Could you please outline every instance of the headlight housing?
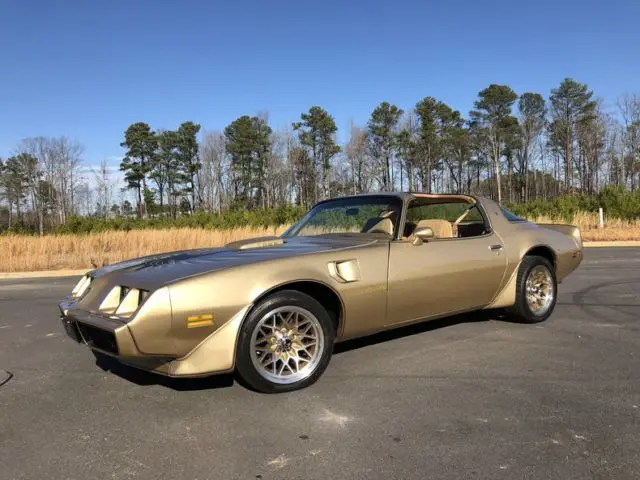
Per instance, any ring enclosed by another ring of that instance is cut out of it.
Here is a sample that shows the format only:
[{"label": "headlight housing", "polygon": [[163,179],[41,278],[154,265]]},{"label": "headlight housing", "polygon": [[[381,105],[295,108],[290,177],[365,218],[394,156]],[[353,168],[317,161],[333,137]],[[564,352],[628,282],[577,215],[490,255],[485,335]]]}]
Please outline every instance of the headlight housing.
[{"label": "headlight housing", "polygon": [[99,311],[103,313],[123,318],[130,318],[139,308],[149,296],[150,291],[124,286],[114,286],[109,292],[99,306]]},{"label": "headlight housing", "polygon": [[71,295],[72,299],[76,300],[81,298],[85,294],[89,287],[93,279],[88,275],[84,275],[80,281],[76,285],[72,290]]}]

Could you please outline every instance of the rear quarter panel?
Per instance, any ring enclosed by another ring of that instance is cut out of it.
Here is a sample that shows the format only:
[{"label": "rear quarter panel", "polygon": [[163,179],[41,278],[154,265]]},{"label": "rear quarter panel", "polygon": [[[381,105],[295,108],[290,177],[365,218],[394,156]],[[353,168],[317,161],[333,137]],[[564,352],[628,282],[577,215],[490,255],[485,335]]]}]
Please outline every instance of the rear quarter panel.
[{"label": "rear quarter panel", "polygon": [[512,305],[515,301],[515,279],[521,260],[528,252],[537,247],[546,247],[553,252],[557,278],[560,282],[577,267],[582,259],[582,244],[573,237],[560,231],[545,228],[529,222],[510,222],[504,217],[498,204],[488,199],[482,198],[480,201],[491,222],[493,228],[503,240],[505,253],[507,257],[507,269],[505,275],[506,281],[504,286],[489,307],[502,307]]}]

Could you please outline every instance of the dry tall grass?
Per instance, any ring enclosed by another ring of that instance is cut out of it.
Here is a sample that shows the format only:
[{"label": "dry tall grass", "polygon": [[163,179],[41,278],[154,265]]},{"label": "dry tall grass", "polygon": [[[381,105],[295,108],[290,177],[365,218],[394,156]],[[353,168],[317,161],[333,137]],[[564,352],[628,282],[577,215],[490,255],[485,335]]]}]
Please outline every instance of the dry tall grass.
[{"label": "dry tall grass", "polygon": [[0,272],[9,272],[89,268],[141,256],[178,250],[222,246],[229,242],[259,236],[278,235],[285,231],[285,227],[260,229],[241,228],[230,230],[183,229],[115,231],[85,235],[53,235],[41,237],[22,235],[0,236]]},{"label": "dry tall grass", "polygon": [[[55,235],[40,237],[22,235],[0,236],[0,272],[15,272],[66,269],[76,269],[89,268],[141,256],[177,250],[221,246],[232,241],[259,236],[278,235],[286,230],[282,227],[261,229],[241,228],[223,231],[196,229],[140,230],[126,232],[115,231],[86,235]],[[633,221],[607,220],[604,229],[597,229],[597,214],[579,213],[570,223],[580,227],[584,241],[640,240],[640,220]],[[538,223],[567,223],[561,219],[542,217],[533,220]]]},{"label": "dry tall grass", "polygon": [[[609,219],[605,217],[605,225],[603,229],[598,228],[598,213],[580,212],[574,216],[570,223],[580,228],[581,234],[584,241],[617,241],[640,240],[640,220],[631,220]],[[539,217],[531,220],[537,223],[568,223],[564,219],[549,217]]]}]

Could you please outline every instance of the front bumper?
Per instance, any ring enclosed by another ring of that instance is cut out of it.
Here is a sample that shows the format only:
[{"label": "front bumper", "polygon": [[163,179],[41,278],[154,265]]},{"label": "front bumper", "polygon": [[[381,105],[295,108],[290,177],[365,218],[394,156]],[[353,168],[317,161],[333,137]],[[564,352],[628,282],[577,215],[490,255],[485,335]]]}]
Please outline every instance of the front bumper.
[{"label": "front bumper", "polygon": [[165,375],[170,375],[170,363],[175,359],[167,357],[152,356],[141,353],[138,349],[127,325],[120,321],[80,310],[74,309],[75,303],[71,300],[65,300],[58,305],[61,311],[60,319],[67,335],[76,342],[86,345],[93,350],[114,357],[120,362],[142,370]]},{"label": "front bumper", "polygon": [[71,300],[65,300],[59,304],[61,315],[61,321],[68,336],[78,343],[83,343],[91,348],[112,356],[125,357],[136,357],[141,355],[129,330],[127,325],[118,320],[75,309],[75,303]]},{"label": "front bumper", "polygon": [[123,363],[139,369],[172,377],[201,377],[233,371],[235,362],[235,347],[240,325],[248,307],[243,308],[235,316],[206,338],[187,354],[180,358],[145,354],[140,351],[127,324],[118,319],[111,318],[77,309],[73,300],[67,299],[59,304],[62,325],[68,336],[78,343],[85,344],[91,349],[108,355]]}]

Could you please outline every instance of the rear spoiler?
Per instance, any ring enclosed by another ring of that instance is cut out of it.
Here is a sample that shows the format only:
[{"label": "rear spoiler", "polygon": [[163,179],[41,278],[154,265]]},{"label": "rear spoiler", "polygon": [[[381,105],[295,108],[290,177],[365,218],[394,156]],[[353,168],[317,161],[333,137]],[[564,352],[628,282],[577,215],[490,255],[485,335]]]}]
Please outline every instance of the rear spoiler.
[{"label": "rear spoiler", "polygon": [[556,231],[565,235],[573,239],[577,246],[581,249],[583,248],[582,237],[579,228],[575,226],[567,224],[547,224],[541,223],[537,225],[543,228]]}]

